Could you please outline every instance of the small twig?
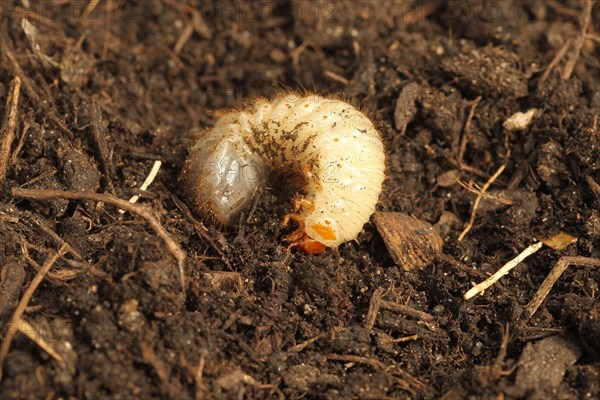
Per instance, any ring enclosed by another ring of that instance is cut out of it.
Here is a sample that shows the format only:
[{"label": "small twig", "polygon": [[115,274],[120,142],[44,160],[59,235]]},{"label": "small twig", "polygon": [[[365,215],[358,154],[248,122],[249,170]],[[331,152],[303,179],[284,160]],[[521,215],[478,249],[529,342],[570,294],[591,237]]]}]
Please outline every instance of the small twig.
[{"label": "small twig", "polygon": [[179,37],[174,46],[173,50],[175,54],[179,55],[181,51],[185,45],[189,40],[191,38],[194,31],[194,27],[192,23],[188,22]]},{"label": "small twig", "polygon": [[599,204],[600,202],[600,186],[590,175],[586,176],[586,181],[596,197],[596,198]]},{"label": "small twig", "polygon": [[585,35],[586,35],[591,18],[591,14],[594,2],[591,0],[585,0],[584,7],[582,12],[581,31],[580,35],[576,38],[572,54],[565,67],[561,76],[562,80],[568,80],[571,76],[575,66],[580,56],[583,45],[585,41]]},{"label": "small twig", "polygon": [[379,310],[382,309],[394,312],[428,322],[435,320],[433,316],[429,314],[406,305],[401,304],[383,299],[383,296],[391,290],[379,287],[374,290],[371,298],[368,312],[365,321],[365,328],[370,331],[374,327]]},{"label": "small twig", "polygon": [[568,39],[559,50],[554,57],[546,69],[538,82],[538,87],[541,87],[548,78],[550,74],[556,66],[564,56],[572,43],[572,39]]},{"label": "small twig", "polygon": [[[487,193],[484,193],[483,198],[492,201],[496,201],[505,205],[511,205],[515,203],[512,200],[501,197]],[[456,179],[456,182],[465,189],[470,192],[475,194],[479,194],[481,190],[478,185],[471,183],[466,183],[459,179]]]},{"label": "small twig", "polygon": [[324,332],[306,340],[287,349],[286,354],[290,355],[294,353],[298,353],[302,351],[311,344],[322,338],[326,337],[329,333],[328,332]]},{"label": "small twig", "polygon": [[478,96],[473,102],[466,121],[464,128],[459,151],[458,158],[458,165],[461,167],[468,140],[470,133],[471,122],[474,116],[475,111],[478,105],[482,99],[482,96]]},{"label": "small twig", "polygon": [[45,224],[40,218],[36,217],[30,217],[33,223],[56,242],[61,246],[66,244],[68,247],[68,252],[72,254],[76,258],[81,261],[83,258],[82,254],[75,249],[67,242],[63,239],[55,232],[48,228]]},{"label": "small twig", "polygon": [[[145,180],[142,184],[139,190],[142,192],[146,191],[155,178],[162,164],[161,160],[156,160],[154,163],[152,168],[149,174]],[[134,204],[140,199],[140,195],[136,194],[129,199],[130,203]],[[125,210],[120,209],[118,213],[124,214]]]},{"label": "small twig", "polygon": [[182,69],[186,66],[182,60],[177,54],[172,51],[170,47],[168,47],[165,43],[162,48],[169,57],[178,68]]},{"label": "small twig", "polygon": [[25,143],[28,133],[29,129],[33,126],[27,122],[25,122],[24,125],[19,141],[13,152],[11,156],[11,163],[16,163],[18,157]]},{"label": "small twig", "polygon": [[[66,281],[76,278],[81,272],[81,270],[71,270],[64,269],[60,270],[54,271],[49,271],[46,276],[51,283],[55,285],[59,285]],[[39,272],[42,267],[38,263],[33,260],[29,254],[24,254],[24,258],[30,266]],[[68,259],[64,258],[63,259],[68,265],[73,261]]]},{"label": "small twig", "polygon": [[43,350],[47,352],[53,358],[60,363],[64,363],[65,361],[63,357],[44,339],[44,335],[42,335],[30,324],[24,319],[19,319],[11,328],[13,327],[21,333],[26,336],[35,343]]},{"label": "small twig", "polygon": [[463,163],[462,165],[458,165],[457,161],[453,160],[450,160],[456,165],[457,165],[460,170],[463,171],[469,172],[482,178],[488,178],[490,174],[487,174],[481,170]]},{"label": "small twig", "polygon": [[185,271],[186,254],[176,241],[170,235],[166,229],[161,224],[152,211],[145,207],[133,204],[125,200],[116,197],[110,194],[102,193],[68,191],[50,190],[52,189],[41,190],[36,190],[17,188],[16,187],[11,190],[12,195],[16,197],[28,198],[36,200],[50,200],[59,199],[84,200],[108,203],[132,213],[136,214],[145,220],[156,233],[164,242],[171,253],[178,263],[179,270],[182,289],[185,293]]},{"label": "small twig", "polygon": [[463,239],[473,226],[477,210],[480,203],[484,195],[487,190],[504,170],[506,168],[510,154],[510,151],[508,151],[504,163],[500,167],[488,180],[483,186],[476,199],[473,205],[473,208],[471,213],[470,220],[468,224],[458,238],[459,243]]},{"label": "small twig", "polygon": [[8,170],[9,158],[11,146],[14,139],[14,136],[17,119],[17,113],[20,93],[21,83],[20,77],[16,76],[11,82],[5,108],[5,114],[0,131],[4,135],[0,149],[0,182],[4,181]]},{"label": "small twig", "polygon": [[507,353],[508,344],[510,337],[510,328],[508,322],[502,331],[504,331],[502,337],[500,348],[492,368],[497,373],[501,373],[502,369],[502,365],[506,357]]},{"label": "small twig", "polygon": [[171,198],[177,206],[184,214],[187,219],[191,222],[195,230],[199,237],[207,241],[207,242],[217,253],[222,261],[231,269],[233,269],[224,251],[217,244],[208,233],[208,230],[202,222],[196,220],[191,213],[188,207],[180,200],[174,195],[170,194]]},{"label": "small twig", "polygon": [[99,0],[90,0],[90,1],[84,10],[82,14],[82,18],[84,19],[88,19],[91,14],[99,3],[101,1]]},{"label": "small twig", "polygon": [[323,73],[325,76],[332,80],[340,83],[344,85],[348,85],[349,81],[344,77],[334,72],[329,70],[325,70]]},{"label": "small twig", "polygon": [[474,367],[483,372],[481,376],[484,380],[484,385],[487,386],[501,378],[501,377],[511,373],[519,365],[514,365],[513,368],[506,371],[502,369],[502,365],[506,357],[508,345],[510,337],[509,325],[507,324],[504,328],[501,323],[499,325],[503,332],[499,350],[497,355],[493,364],[479,367]]},{"label": "small twig", "polygon": [[575,256],[571,257],[561,257],[556,263],[539,288],[533,299],[526,305],[524,311],[529,319],[536,313],[536,312],[551,290],[553,286],[560,277],[570,265],[577,265],[587,267],[600,267],[600,259]]},{"label": "small twig", "polygon": [[296,67],[299,65],[300,59],[301,54],[309,47],[319,53],[323,53],[320,47],[310,39],[307,39],[300,44],[297,48],[290,52],[292,60],[293,66]]},{"label": "small twig", "polygon": [[543,246],[543,242],[536,242],[528,247],[516,257],[508,262],[503,266],[494,274],[484,281],[474,286],[464,294],[464,299],[468,300],[480,293],[481,293],[491,286],[529,256],[535,253]]},{"label": "small twig", "polygon": [[196,394],[195,399],[201,399],[205,398],[204,394],[203,373],[205,365],[205,356],[204,351],[200,357],[194,378],[195,383],[196,387]]},{"label": "small twig", "polygon": [[[15,324],[20,321],[25,310],[32,296],[37,288],[56,261],[68,251],[68,245],[62,245],[59,250],[47,259],[42,268],[33,279],[25,291],[14,312],[8,325]],[[9,329],[0,347],[0,381],[2,380],[3,370],[3,364],[6,357],[15,334],[18,330]]]},{"label": "small twig", "polygon": [[395,312],[415,318],[420,320],[427,321],[433,321],[434,317],[427,313],[416,309],[412,307],[390,301],[382,300],[381,303],[381,308],[387,310]]},{"label": "small twig", "polygon": [[415,341],[421,338],[420,337],[420,336],[416,334],[413,335],[402,337],[395,339],[392,340],[392,343],[403,343],[411,341]]},{"label": "small twig", "polygon": [[157,356],[152,346],[143,341],[141,341],[139,346],[141,350],[142,356],[143,361],[149,365],[152,366],[155,372],[159,379],[166,389],[172,390],[170,383],[170,371],[167,367],[166,363]]},{"label": "small twig", "polygon": [[343,361],[348,362],[365,364],[377,370],[385,371],[388,367],[387,365],[377,359],[364,357],[355,355],[329,354],[325,355],[327,360]]}]

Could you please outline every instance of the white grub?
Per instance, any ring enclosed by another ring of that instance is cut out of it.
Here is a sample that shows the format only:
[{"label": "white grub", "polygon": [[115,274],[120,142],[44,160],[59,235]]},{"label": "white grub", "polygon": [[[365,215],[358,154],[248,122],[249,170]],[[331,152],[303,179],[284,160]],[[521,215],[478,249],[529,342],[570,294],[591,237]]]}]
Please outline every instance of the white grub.
[{"label": "white grub", "polygon": [[296,245],[311,253],[322,251],[326,246],[335,248],[346,241],[354,240],[372,215],[381,192],[385,169],[385,153],[379,132],[367,116],[343,100],[310,94],[306,96],[291,92],[281,94],[272,101],[261,98],[253,101],[244,109],[231,111],[220,118],[212,129],[200,134],[190,153],[182,174],[183,191],[196,211],[214,217],[220,224],[229,225],[248,206],[257,190],[266,184],[273,175],[285,175],[292,182],[299,182],[300,192],[294,200],[296,213],[287,215],[285,220],[292,219],[300,223],[300,230],[289,240],[297,243],[307,238],[322,248],[316,251],[301,244]]},{"label": "white grub", "polygon": [[517,112],[504,121],[503,126],[507,131],[514,131],[523,130],[530,126],[533,121],[539,114],[539,110],[536,108],[532,108],[525,112]]}]

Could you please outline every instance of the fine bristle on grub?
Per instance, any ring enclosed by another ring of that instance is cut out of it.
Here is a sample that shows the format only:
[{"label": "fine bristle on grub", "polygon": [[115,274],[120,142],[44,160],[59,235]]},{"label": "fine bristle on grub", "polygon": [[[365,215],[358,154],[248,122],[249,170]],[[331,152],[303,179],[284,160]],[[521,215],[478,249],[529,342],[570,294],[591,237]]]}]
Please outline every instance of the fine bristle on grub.
[{"label": "fine bristle on grub", "polygon": [[389,252],[395,263],[406,271],[426,267],[434,258],[436,254],[441,251],[443,244],[443,240],[437,233],[429,223],[423,221],[403,213],[395,212],[376,212],[374,217],[377,228],[383,239]]}]

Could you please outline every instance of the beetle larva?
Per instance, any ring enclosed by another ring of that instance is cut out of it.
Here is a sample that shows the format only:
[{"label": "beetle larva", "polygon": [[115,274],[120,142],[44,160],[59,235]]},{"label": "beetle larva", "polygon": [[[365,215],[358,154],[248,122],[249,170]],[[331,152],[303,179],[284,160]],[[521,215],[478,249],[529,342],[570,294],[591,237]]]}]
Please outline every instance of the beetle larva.
[{"label": "beetle larva", "polygon": [[379,132],[368,117],[345,101],[313,95],[304,96],[294,93],[285,93],[272,100],[256,99],[245,109],[231,111],[220,118],[213,128],[201,134],[191,149],[182,174],[183,192],[198,212],[211,215],[219,222],[227,226],[249,204],[258,188],[266,184],[272,174],[266,171],[290,173],[303,182],[301,193],[294,201],[294,212],[285,216],[284,223],[292,219],[298,222],[299,228],[286,238],[295,247],[301,248],[308,253],[318,253],[329,247],[335,248],[344,242],[355,239],[373,213],[381,191],[385,172],[385,153]]}]

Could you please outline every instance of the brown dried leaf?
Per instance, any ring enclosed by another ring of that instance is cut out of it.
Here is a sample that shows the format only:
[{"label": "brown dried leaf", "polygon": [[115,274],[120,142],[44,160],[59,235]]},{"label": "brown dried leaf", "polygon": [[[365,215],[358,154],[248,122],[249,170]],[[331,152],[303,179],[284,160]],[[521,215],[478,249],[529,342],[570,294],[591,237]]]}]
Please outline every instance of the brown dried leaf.
[{"label": "brown dried leaf", "polygon": [[539,240],[543,242],[542,243],[551,248],[558,251],[562,250],[568,246],[568,245],[577,241],[577,238],[571,235],[564,232],[561,232],[549,238],[543,238]]},{"label": "brown dried leaf", "polygon": [[392,257],[397,265],[408,271],[413,269],[426,267],[434,258],[436,254],[441,251],[443,244],[443,240],[430,224],[403,213],[393,212],[377,212],[374,217],[378,229]]},{"label": "brown dried leaf", "polygon": [[443,187],[448,187],[452,186],[457,183],[458,180],[460,176],[460,171],[456,169],[455,169],[444,172],[439,176],[438,177],[437,182],[438,186]]},{"label": "brown dried leaf", "polygon": [[406,131],[406,127],[413,119],[417,111],[416,102],[419,96],[420,86],[415,82],[410,82],[401,91],[397,100],[394,115],[396,129],[402,134]]}]

